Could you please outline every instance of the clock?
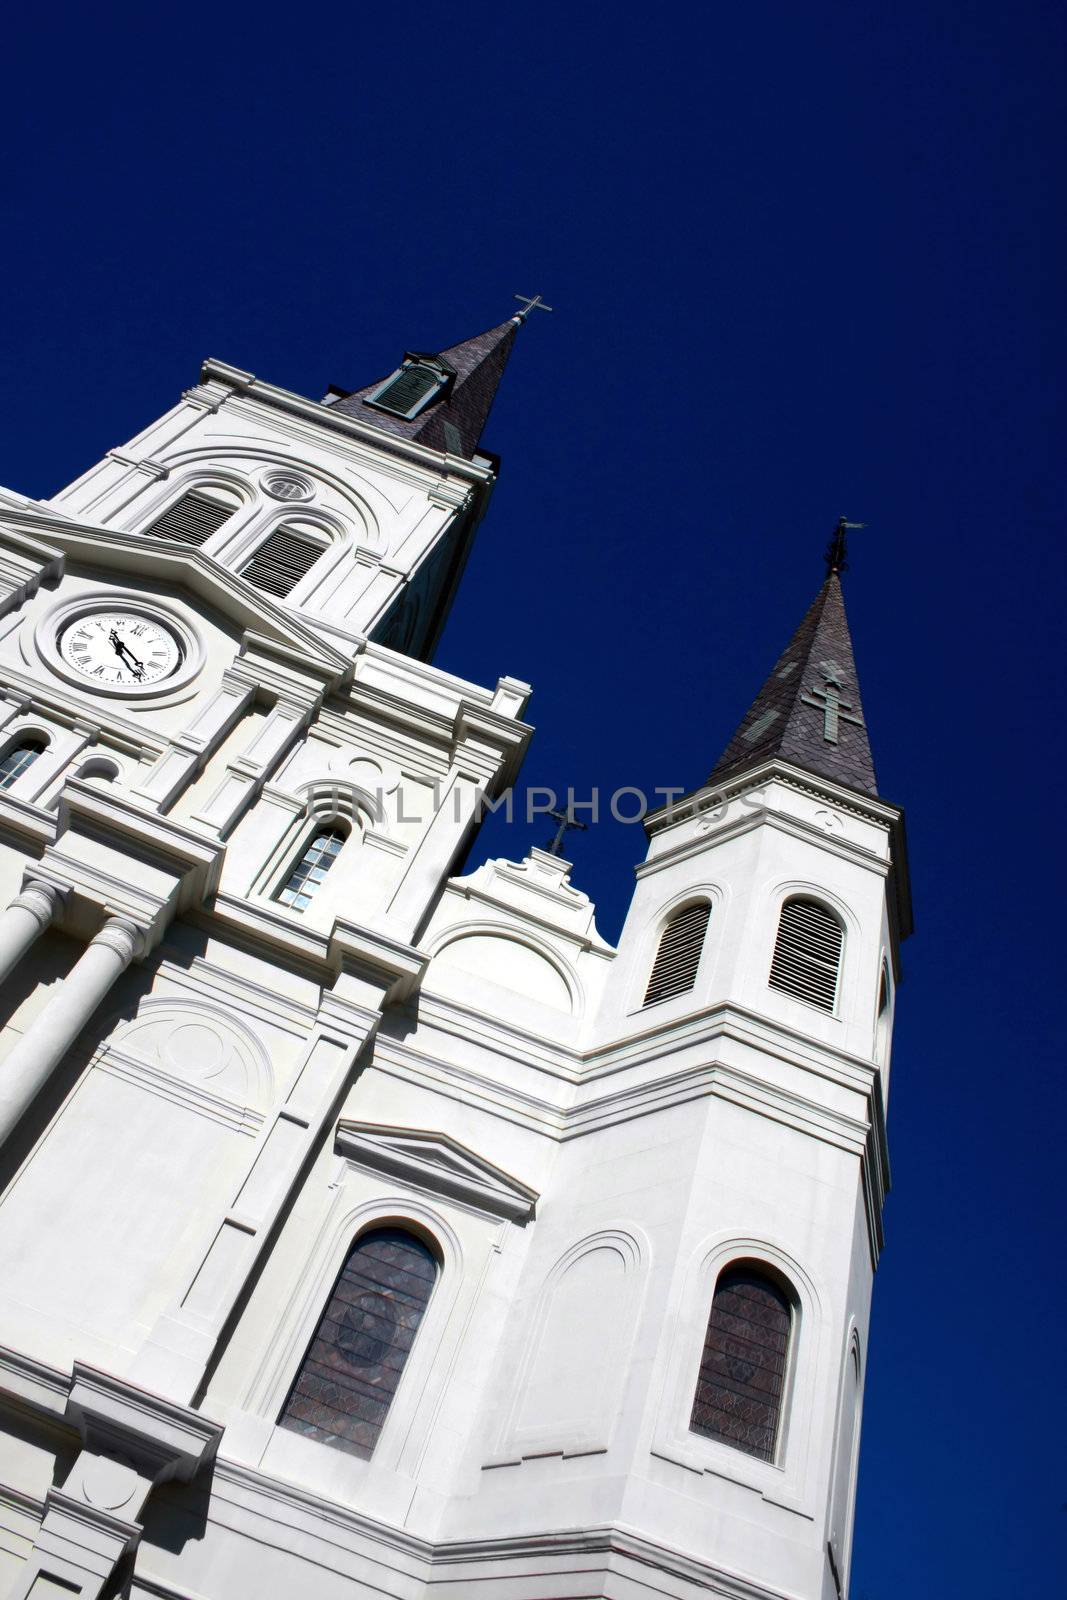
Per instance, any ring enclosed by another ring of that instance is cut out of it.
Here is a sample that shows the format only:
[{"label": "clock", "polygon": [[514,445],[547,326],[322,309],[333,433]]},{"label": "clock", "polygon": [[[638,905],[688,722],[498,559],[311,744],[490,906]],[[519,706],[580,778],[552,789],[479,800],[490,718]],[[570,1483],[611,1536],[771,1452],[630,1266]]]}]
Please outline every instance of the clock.
[{"label": "clock", "polygon": [[81,612],[61,630],[56,640],[60,656],[67,667],[89,683],[106,689],[141,688],[170,678],[182,665],[184,653],[179,637],[165,622],[139,610],[114,608]]}]

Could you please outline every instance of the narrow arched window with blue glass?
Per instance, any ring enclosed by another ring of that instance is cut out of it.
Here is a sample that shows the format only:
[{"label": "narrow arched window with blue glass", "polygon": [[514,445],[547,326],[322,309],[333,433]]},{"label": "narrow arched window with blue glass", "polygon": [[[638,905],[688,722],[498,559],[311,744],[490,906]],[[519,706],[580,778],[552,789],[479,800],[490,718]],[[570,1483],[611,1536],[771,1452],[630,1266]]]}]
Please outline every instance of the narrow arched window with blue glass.
[{"label": "narrow arched window with blue glass", "polygon": [[309,841],[290,872],[277,897],[280,902],[296,910],[304,910],[338,856],[347,837],[347,831],[338,825],[334,824],[317,831]]},{"label": "narrow arched window with blue glass", "polygon": [[47,742],[43,736],[30,736],[13,744],[0,759],[0,789],[9,789],[47,748]]}]

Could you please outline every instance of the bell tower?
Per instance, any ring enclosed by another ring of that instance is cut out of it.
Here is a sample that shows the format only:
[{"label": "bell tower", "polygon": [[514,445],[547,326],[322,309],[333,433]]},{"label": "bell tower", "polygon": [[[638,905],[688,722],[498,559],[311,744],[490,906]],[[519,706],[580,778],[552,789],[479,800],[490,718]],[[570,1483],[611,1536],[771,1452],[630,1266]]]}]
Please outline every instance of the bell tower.
[{"label": "bell tower", "polygon": [[[737,1592],[812,1597],[846,1595],[872,1282],[882,1244],[881,1208],[888,1183],[885,1119],[891,1027],[900,945],[912,928],[902,813],[879,796],[841,587],[844,529],[838,529],[823,585],[703,787],[648,819],[649,845],[596,1024],[601,1059],[612,1062],[615,1096],[629,1079],[658,1085],[660,1112],[646,1120],[644,1144],[661,1144],[664,1179],[648,1211],[650,1237],[658,1227],[662,1283],[647,1349],[650,1375],[637,1439],[650,1455],[645,1503],[680,1543],[754,1586]],[[616,1165],[621,1199],[629,1157],[620,1150]]]},{"label": "bell tower", "polygon": [[259,594],[267,594],[335,640],[362,635],[425,661],[436,645],[496,480],[499,460],[479,444],[524,312],[497,326],[435,354],[406,351],[394,372],[352,392],[332,385],[320,402],[311,401],[225,362],[210,358],[178,405],[59,493],[51,503],[61,515],[99,525],[128,546],[131,559],[160,563],[168,553],[197,551]]}]

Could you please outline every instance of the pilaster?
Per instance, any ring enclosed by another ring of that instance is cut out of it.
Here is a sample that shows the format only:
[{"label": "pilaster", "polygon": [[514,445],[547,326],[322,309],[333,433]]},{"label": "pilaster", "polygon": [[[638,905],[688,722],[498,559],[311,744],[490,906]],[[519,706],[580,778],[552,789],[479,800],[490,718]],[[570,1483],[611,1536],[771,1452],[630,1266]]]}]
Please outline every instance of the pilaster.
[{"label": "pilaster", "polygon": [[250,1278],[312,1150],[316,1147],[351,1078],[357,1058],[375,1034],[386,1001],[409,994],[425,969],[426,959],[419,952],[370,931],[338,923],[330,946],[342,968],[334,989],[323,993],[317,1020],[285,1101],[264,1129],[251,1162],[223,1216],[217,1222],[186,1288],[160,1319],[135,1360],[132,1373],[141,1382],[187,1401],[197,1393],[224,1325]]}]

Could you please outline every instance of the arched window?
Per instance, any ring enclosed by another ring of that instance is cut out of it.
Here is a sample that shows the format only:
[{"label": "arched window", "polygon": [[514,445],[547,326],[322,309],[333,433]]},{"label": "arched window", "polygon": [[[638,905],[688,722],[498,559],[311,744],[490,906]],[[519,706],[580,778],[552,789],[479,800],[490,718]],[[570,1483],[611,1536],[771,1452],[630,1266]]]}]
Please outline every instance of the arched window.
[{"label": "arched window", "polygon": [[710,901],[701,901],[683,908],[671,917],[662,933],[643,1003],[647,1005],[690,990],[694,986],[711,910]]},{"label": "arched window", "polygon": [[779,1431],[793,1317],[791,1302],[781,1287],[755,1264],[728,1267],[718,1278],[709,1317],[690,1424],[691,1430],[768,1461],[773,1460]]},{"label": "arched window", "polygon": [[258,589],[279,598],[285,598],[318,560],[326,548],[323,542],[306,536],[292,527],[280,526],[271,531],[250,556],[238,569],[239,574]]},{"label": "arched window", "polygon": [[310,903],[312,896],[336,859],[347,837],[347,832],[337,824],[318,830],[309,841],[277,895],[278,901],[297,910],[304,910]]},{"label": "arched window", "polygon": [[844,930],[837,918],[822,905],[814,900],[798,897],[786,901],[782,906],[769,979],[770,986],[831,1013],[835,1010]]},{"label": "arched window", "polygon": [[43,736],[31,735],[17,741],[9,747],[0,761],[0,789],[9,789],[47,748],[47,741]]},{"label": "arched window", "polygon": [[281,1426],[363,1458],[369,1458],[377,1442],[433,1288],[439,1267],[429,1248],[413,1234],[396,1227],[380,1227],[359,1236],[337,1280],[279,1420]]},{"label": "arched window", "polygon": [[236,496],[231,497],[220,491],[188,490],[142,531],[146,535],[195,547],[202,546],[230,517],[240,502]]}]

